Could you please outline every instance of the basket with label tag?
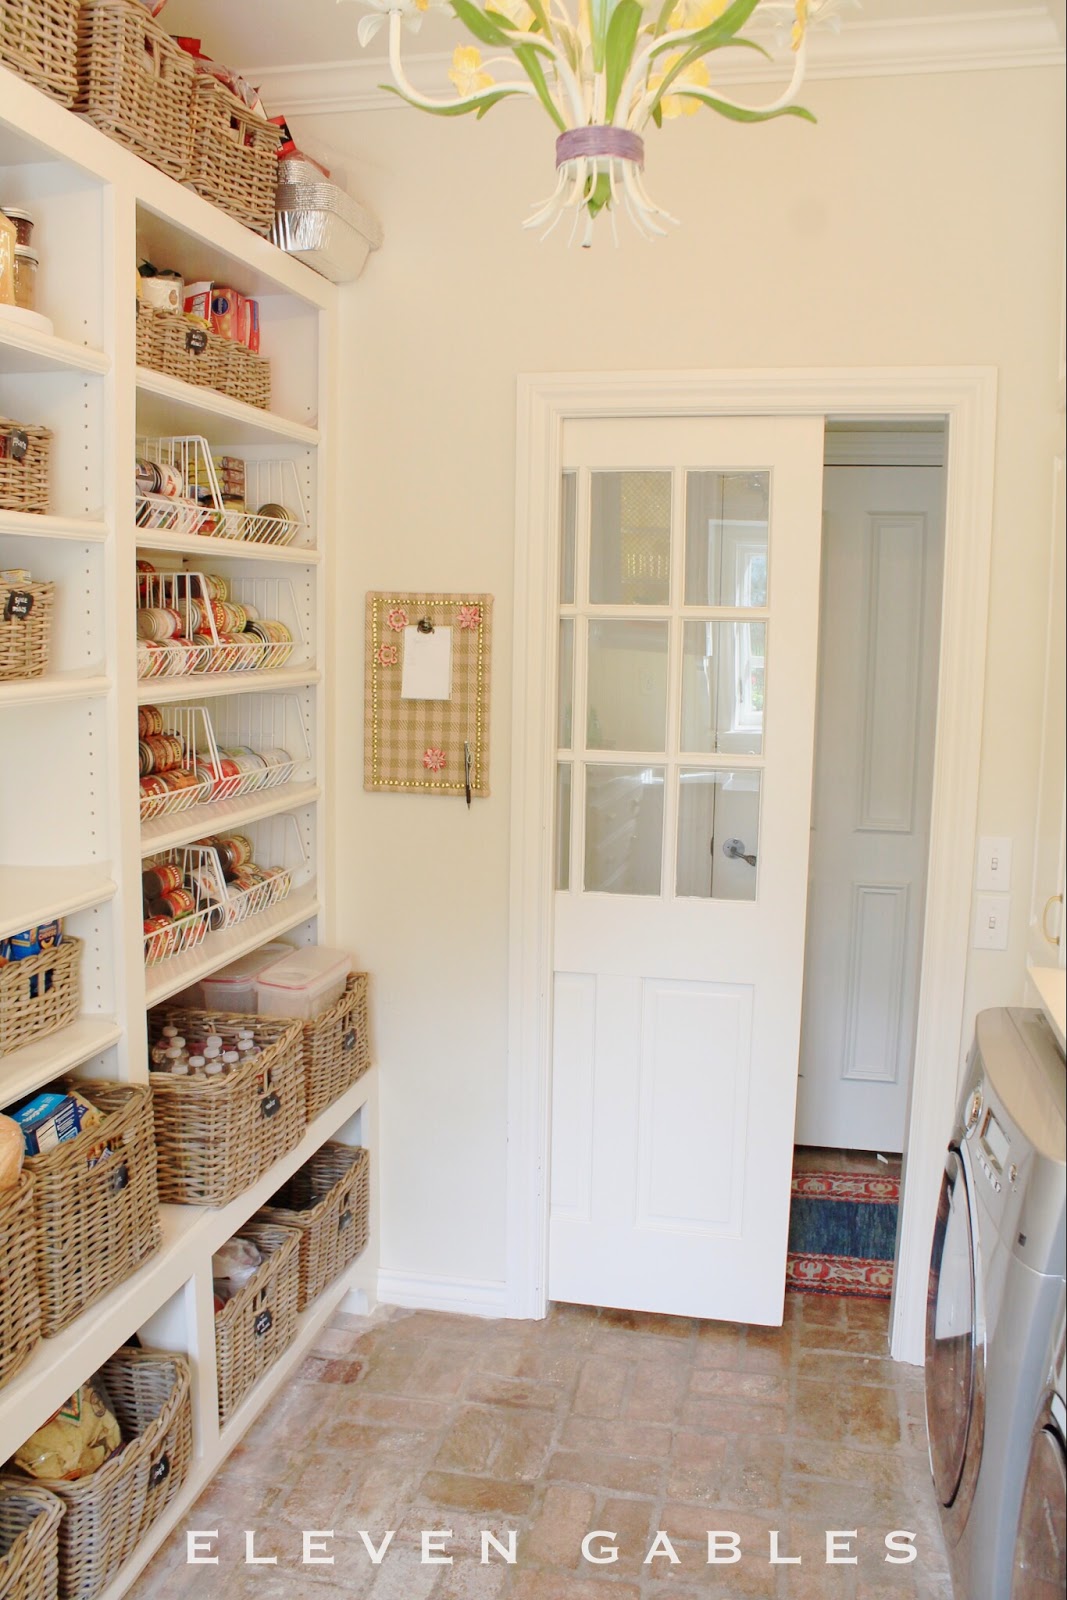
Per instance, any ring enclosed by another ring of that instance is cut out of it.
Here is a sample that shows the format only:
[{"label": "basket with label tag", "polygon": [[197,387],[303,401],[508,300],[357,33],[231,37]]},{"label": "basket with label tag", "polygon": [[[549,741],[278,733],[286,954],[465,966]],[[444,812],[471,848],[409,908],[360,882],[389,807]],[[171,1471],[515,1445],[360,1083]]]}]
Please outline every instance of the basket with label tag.
[{"label": "basket with label tag", "polygon": [[48,660],[55,586],[52,582],[37,582],[0,578],[0,680],[34,678],[44,674]]},{"label": "basket with label tag", "polygon": [[303,1311],[327,1285],[343,1273],[365,1248],[369,1234],[369,1150],[330,1141],[323,1145],[270,1200],[257,1216],[262,1221],[299,1230],[301,1237],[298,1311]]},{"label": "basket with label tag", "polygon": [[296,1331],[298,1308],[300,1234],[291,1228],[252,1222],[241,1229],[239,1237],[253,1242],[263,1259],[247,1281],[215,1313],[219,1419],[222,1425],[227,1421],[253,1384],[267,1371],[291,1343]]},{"label": "basket with label tag", "polygon": [[312,1120],[365,1074],[371,1064],[368,1030],[368,974],[355,972],[348,977],[344,995],[327,1009],[304,1023],[302,1044],[305,1073],[308,1121]]},{"label": "basket with label tag", "polygon": [[0,509],[45,514],[49,509],[49,472],[52,435],[49,429],[0,417]]}]

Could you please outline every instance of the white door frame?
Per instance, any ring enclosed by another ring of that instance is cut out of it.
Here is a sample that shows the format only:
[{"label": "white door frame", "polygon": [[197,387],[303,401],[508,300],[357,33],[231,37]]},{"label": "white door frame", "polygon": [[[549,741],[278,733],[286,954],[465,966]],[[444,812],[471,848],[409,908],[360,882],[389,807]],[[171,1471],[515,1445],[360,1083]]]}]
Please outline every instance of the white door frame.
[{"label": "white door frame", "polygon": [[509,990],[507,1312],[511,1317],[542,1318],[547,1306],[554,890],[552,869],[556,736],[556,642],[553,621],[558,605],[561,436],[567,418],[679,415],[822,415],[848,419],[944,417],[947,422],[945,560],[929,860],[916,1043],[891,1325],[891,1350],[895,1359],[922,1363],[929,1253],[946,1142],[954,1116],[959,1066],[968,1042],[961,1037],[969,936],[983,709],[994,471],[996,369],[986,368],[815,369],[533,374],[518,379]]}]

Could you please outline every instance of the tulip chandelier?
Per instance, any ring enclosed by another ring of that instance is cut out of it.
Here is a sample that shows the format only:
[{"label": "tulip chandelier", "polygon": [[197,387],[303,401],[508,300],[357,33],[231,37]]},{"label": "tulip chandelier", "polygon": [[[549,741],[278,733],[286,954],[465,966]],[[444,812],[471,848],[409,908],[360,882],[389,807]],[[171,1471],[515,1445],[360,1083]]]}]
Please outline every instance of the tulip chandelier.
[{"label": "tulip chandelier", "polygon": [[[858,0],[650,0],[499,0],[359,0],[370,9],[358,24],[359,43],[364,46],[387,24],[392,85],[382,85],[418,109],[445,117],[472,113],[481,118],[500,101],[519,96],[538,99],[557,128],[555,190],[524,223],[546,236],[566,217],[572,217],[570,236],[589,246],[597,217],[608,215],[614,232],[616,215],[623,210],[644,237],[662,236],[673,219],[650,199],[643,180],[645,127],[708,107],[730,120],[751,124],[790,114],[814,122],[812,114],[795,102],[804,80],[808,28],[824,21],[836,27],[840,10]],[[713,89],[709,59],[722,49],[742,49],[770,55],[761,43],[740,33],[749,20],[774,22],[791,36],[792,74],[783,92],[764,106],[741,105]],[[400,56],[403,31],[416,31],[430,9],[453,14],[477,43],[457,45],[449,74],[455,93],[451,98],[428,98],[411,83]],[[480,45],[497,52],[484,61]]]}]

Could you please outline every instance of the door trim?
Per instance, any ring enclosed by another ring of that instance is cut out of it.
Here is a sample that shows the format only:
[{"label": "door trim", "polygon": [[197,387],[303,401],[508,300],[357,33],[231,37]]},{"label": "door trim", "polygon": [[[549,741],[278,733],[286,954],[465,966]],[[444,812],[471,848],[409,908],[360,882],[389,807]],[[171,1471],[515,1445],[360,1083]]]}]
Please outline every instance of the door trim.
[{"label": "door trim", "polygon": [[552,858],[556,668],[553,620],[558,590],[559,476],[563,425],[568,418],[645,416],[822,415],[848,419],[945,417],[947,425],[945,555],[929,862],[916,1040],[891,1324],[891,1352],[896,1359],[922,1364],[930,1242],[966,1040],[962,1031],[982,731],[992,518],[997,379],[995,368],[824,369],[530,374],[518,378],[509,957],[507,1308],[511,1317],[540,1318],[546,1314],[551,1086]]}]

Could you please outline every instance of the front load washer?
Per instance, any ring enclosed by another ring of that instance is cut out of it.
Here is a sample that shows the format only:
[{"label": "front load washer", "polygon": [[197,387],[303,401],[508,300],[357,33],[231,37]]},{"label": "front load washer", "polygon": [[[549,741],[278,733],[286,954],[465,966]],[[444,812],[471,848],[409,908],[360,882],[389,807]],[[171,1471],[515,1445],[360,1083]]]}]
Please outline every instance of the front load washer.
[{"label": "front load washer", "polygon": [[1049,1346],[1063,1291],[1065,1240],[1065,1060],[1039,1011],[999,1008],[979,1014],[959,1122],[948,1150],[934,1236],[927,1306],[926,1401],[930,1459],[957,1600],[1004,1600],[1011,1592],[1014,1547],[1034,1420],[1047,1379]]},{"label": "front load washer", "polygon": [[1030,1453],[1016,1540],[1011,1600],[1062,1600],[1067,1587],[1067,1305],[1062,1301],[1051,1361],[1047,1389],[1043,1396],[1031,1440]]}]

